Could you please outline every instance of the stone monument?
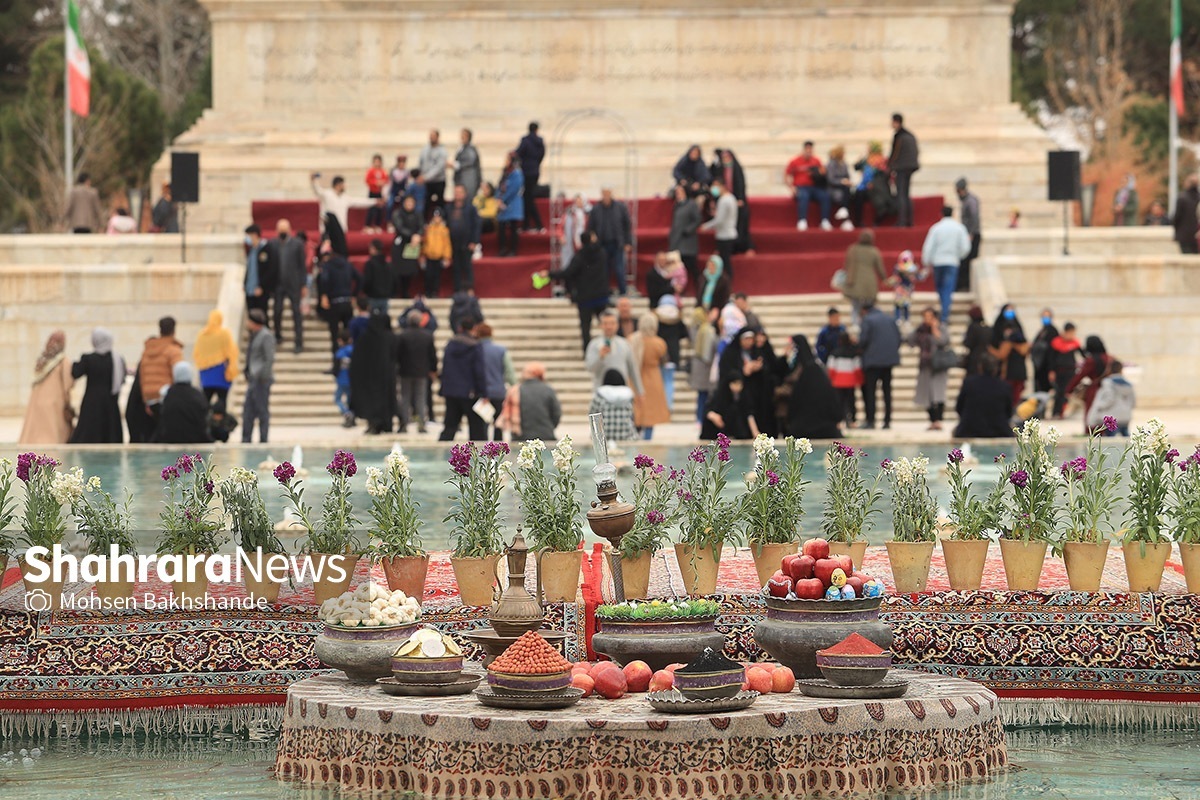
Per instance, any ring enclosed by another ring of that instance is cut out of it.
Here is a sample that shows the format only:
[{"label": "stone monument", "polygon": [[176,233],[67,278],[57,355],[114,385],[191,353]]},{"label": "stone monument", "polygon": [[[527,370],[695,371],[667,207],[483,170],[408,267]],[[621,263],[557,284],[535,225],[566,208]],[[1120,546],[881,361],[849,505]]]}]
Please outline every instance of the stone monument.
[{"label": "stone monument", "polygon": [[[691,143],[733,148],[746,169],[751,194],[783,194],[782,168],[807,138],[822,152],[843,143],[852,162],[875,139],[890,147],[890,114],[900,110],[921,142],[923,167],[914,180],[914,194],[953,193],[953,181],[964,174],[983,199],[986,221],[996,225],[1017,205],[1027,223],[1053,223],[1055,209],[1045,202],[1045,154],[1050,141],[1010,100],[1010,0],[759,0],[751,6],[719,0],[376,0],[203,0],[212,21],[214,105],[174,147],[201,152],[201,202],[188,212],[195,230],[236,230],[246,223],[251,199],[311,198],[306,179],[310,171],[345,174],[351,193],[365,193],[362,177],[371,155],[379,151],[389,167],[397,153],[407,153],[412,165],[432,126],[439,128],[452,158],[462,126],[474,129],[487,180],[495,180],[505,151],[514,148],[530,120],[538,120],[550,151],[541,178],[558,189],[594,193],[604,183],[648,197],[668,189],[672,165]],[[164,156],[156,174],[166,175],[169,156]],[[563,121],[584,118],[567,132]]]}]

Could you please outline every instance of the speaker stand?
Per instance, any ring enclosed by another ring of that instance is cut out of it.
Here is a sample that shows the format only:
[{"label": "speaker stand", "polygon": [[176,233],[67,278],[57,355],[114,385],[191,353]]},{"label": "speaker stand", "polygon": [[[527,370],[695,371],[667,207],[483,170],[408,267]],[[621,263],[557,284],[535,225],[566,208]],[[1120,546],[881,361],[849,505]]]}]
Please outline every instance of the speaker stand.
[{"label": "speaker stand", "polygon": [[1068,212],[1070,201],[1064,201],[1063,206],[1063,232],[1064,236],[1063,243],[1063,256],[1069,256],[1069,235]]},{"label": "speaker stand", "polygon": [[181,235],[181,263],[186,263],[186,242],[187,220],[187,203],[179,203],[182,212],[180,229]]}]

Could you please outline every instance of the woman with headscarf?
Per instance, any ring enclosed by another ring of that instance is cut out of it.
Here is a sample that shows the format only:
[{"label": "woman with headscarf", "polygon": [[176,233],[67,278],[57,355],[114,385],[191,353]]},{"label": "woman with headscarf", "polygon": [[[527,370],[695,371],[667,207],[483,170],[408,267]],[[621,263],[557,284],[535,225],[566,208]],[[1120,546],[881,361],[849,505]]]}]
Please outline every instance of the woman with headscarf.
[{"label": "woman with headscarf", "polygon": [[71,436],[75,413],[71,405],[70,393],[73,383],[72,373],[64,359],[65,333],[58,329],[50,335],[35,364],[33,386],[18,444],[65,444]]},{"label": "woman with headscarf", "polygon": [[658,334],[658,317],[653,313],[646,313],[638,320],[638,328],[631,338],[630,344],[633,354],[634,365],[639,365],[643,392],[634,399],[635,423],[646,441],[652,438],[654,425],[670,423],[670,410],[667,403],[662,368],[668,363],[667,344]]},{"label": "woman with headscarf", "polygon": [[158,424],[154,441],[160,443],[183,444],[210,443],[214,440],[211,434],[211,410],[207,398],[194,386],[195,368],[189,363],[181,360],[172,367],[172,383],[166,390],[160,405]]},{"label": "woman with headscarf", "polygon": [[783,400],[782,431],[797,438],[832,439],[841,435],[840,424],[844,417],[845,410],[826,372],[817,361],[807,337],[799,333],[791,338],[789,352],[783,363],[786,371],[781,379],[777,397]]},{"label": "woman with headscarf", "polygon": [[[497,216],[499,252],[500,257],[516,256],[518,252],[518,228],[524,217],[524,176],[520,167],[520,161],[515,152],[509,152],[497,188],[497,193],[500,209]],[[535,202],[532,197],[529,202]]]},{"label": "woman with headscarf", "polygon": [[709,258],[697,287],[699,304],[707,311],[715,310],[719,312],[728,303],[730,295],[730,280],[724,273],[724,263],[719,255],[713,254]]},{"label": "woman with headscarf", "polygon": [[693,310],[689,330],[689,337],[692,342],[692,356],[688,376],[688,385],[696,391],[697,398],[696,419],[703,424],[706,407],[710,392],[716,387],[716,381],[712,378],[713,366],[717,357],[718,336],[714,327],[709,320],[707,312],[702,306],[696,306]]},{"label": "woman with headscarf", "polygon": [[933,370],[933,353],[949,346],[949,332],[940,322],[938,313],[930,306],[922,311],[922,322],[906,339],[907,343],[918,348],[919,355],[918,368],[918,376],[914,399],[915,405],[926,409],[930,420],[929,431],[941,430],[941,424],[944,414],[948,377],[948,370]]},{"label": "woman with headscarf", "polygon": [[1105,345],[1099,336],[1091,335],[1086,338],[1084,350],[1086,357],[1074,376],[1067,385],[1066,394],[1071,395],[1084,381],[1088,381],[1083,393],[1084,410],[1083,414],[1085,433],[1090,433],[1087,424],[1088,414],[1103,380],[1110,375],[1113,358],[1107,353]]},{"label": "woman with headscarf", "polygon": [[721,178],[736,200],[738,209],[737,222],[737,236],[734,247],[734,254],[753,253],[755,248],[750,231],[750,206],[748,202],[745,173],[732,149],[725,148],[715,150],[716,157],[710,169],[711,176]]},{"label": "woman with headscarf", "polygon": [[238,350],[232,334],[223,324],[223,314],[218,310],[212,310],[209,315],[207,323],[198,335],[193,349],[193,361],[199,372],[201,389],[216,413],[224,413],[229,389],[238,371]]},{"label": "woman with headscarf", "polygon": [[80,405],[79,415],[75,429],[70,439],[70,443],[122,443],[124,439],[118,397],[126,376],[125,362],[120,356],[112,352],[113,336],[106,330],[97,327],[92,333],[93,352],[84,354],[72,365],[71,374],[74,379],[86,378],[86,389]]},{"label": "woman with headscarf", "polygon": [[664,296],[670,296],[678,298],[686,287],[688,280],[686,269],[678,252],[670,251],[656,254],[653,270],[647,274],[646,283],[647,294],[650,309],[656,309]]},{"label": "woman with headscarf", "polygon": [[1026,357],[1031,347],[1024,333],[1023,328],[1012,304],[1006,303],[1001,309],[992,327],[992,343],[988,351],[1001,363],[1001,376],[1009,385],[1012,391],[1014,407],[1020,404],[1027,379]]},{"label": "woman with headscarf", "polygon": [[692,197],[701,194],[707,190],[711,180],[709,169],[704,163],[700,146],[694,143],[676,164],[673,170],[675,185],[684,187]]},{"label": "woman with headscarf", "polygon": [[396,390],[395,343],[389,317],[380,311],[376,310],[371,313],[367,327],[355,343],[350,364],[350,410],[355,416],[368,422],[366,433],[373,435],[391,431],[393,418],[396,414]]},{"label": "woman with headscarf", "polygon": [[634,421],[634,394],[632,389],[628,387],[621,373],[614,369],[608,369],[603,376],[601,385],[596,388],[589,406],[589,414],[601,414],[606,437],[611,441],[624,441],[637,439],[637,433]]},{"label": "woman with headscarf", "polygon": [[712,440],[720,433],[734,440],[754,439],[759,432],[745,387],[742,373],[733,371],[723,375],[717,389],[712,394],[706,407],[704,419],[700,431],[700,440],[705,441]]},{"label": "woman with headscarf", "polygon": [[743,376],[744,392],[750,410],[756,421],[758,432],[774,435],[776,427],[774,405],[774,372],[776,368],[776,356],[764,333],[754,328],[747,326],[742,328],[723,350],[718,362],[718,374],[724,376],[736,371]]},{"label": "woman with headscarf", "polygon": [[967,313],[970,320],[962,342],[967,351],[964,363],[966,375],[980,374],[983,357],[988,354],[988,349],[991,343],[992,328],[984,322],[982,309],[977,305],[972,305]]}]

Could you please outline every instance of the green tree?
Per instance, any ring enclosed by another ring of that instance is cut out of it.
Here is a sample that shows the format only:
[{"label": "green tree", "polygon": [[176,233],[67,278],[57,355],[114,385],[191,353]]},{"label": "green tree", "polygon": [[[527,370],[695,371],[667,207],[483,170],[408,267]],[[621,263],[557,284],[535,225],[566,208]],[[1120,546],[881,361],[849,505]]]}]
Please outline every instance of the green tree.
[{"label": "green tree", "polygon": [[[22,97],[0,109],[0,197],[10,222],[22,222],[32,231],[61,230],[64,209],[63,92],[64,50],[61,36],[45,40],[33,53],[29,62],[29,76]],[[165,120],[158,98],[145,83],[108,64],[91,50],[91,113],[87,119],[74,118],[75,173],[87,171],[103,196],[129,188],[145,188],[151,168],[162,150]]]},{"label": "green tree", "polygon": [[31,51],[42,36],[53,15],[39,12],[44,12],[48,4],[43,0],[8,0],[0,5],[0,104],[6,104],[20,96],[28,77],[28,62]]}]

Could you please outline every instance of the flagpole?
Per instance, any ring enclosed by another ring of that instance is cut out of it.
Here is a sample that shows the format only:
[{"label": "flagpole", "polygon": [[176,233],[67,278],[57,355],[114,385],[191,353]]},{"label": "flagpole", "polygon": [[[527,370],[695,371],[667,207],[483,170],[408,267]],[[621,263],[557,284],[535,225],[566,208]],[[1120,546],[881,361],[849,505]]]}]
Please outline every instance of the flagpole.
[{"label": "flagpole", "polygon": [[1176,203],[1179,183],[1178,168],[1178,114],[1174,101],[1169,101],[1169,173],[1168,196],[1168,214],[1173,216]]},{"label": "flagpole", "polygon": [[71,35],[70,23],[69,0],[63,0],[64,32],[64,157],[65,188],[69,194],[74,182],[73,149],[73,122],[70,99],[70,84],[69,43]]},{"label": "flagpole", "polygon": [[1170,51],[1168,108],[1169,106],[1169,133],[1168,137],[1169,151],[1168,214],[1173,216],[1179,187],[1178,162],[1178,117],[1183,100],[1181,44],[1182,30],[1180,0],[1171,0],[1171,31],[1172,41]]}]

